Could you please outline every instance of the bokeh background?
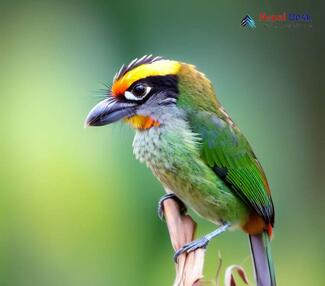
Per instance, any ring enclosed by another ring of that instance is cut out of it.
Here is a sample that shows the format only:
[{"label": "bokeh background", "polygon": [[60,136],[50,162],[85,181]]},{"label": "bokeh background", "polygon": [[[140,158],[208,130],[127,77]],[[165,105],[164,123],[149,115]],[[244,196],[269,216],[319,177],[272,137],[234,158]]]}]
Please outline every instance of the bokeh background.
[{"label": "bokeh background", "polygon": [[[132,147],[133,130],[122,124],[100,128],[83,129],[83,122],[89,110],[105,93],[106,86],[122,64],[145,54],[153,54],[196,64],[213,82],[220,100],[249,139],[269,178],[276,208],[276,222],[273,252],[279,285],[324,285],[324,251],[324,107],[321,62],[323,29],[320,8],[308,1],[240,1],[236,4],[225,1],[119,1],[0,1],[0,123],[1,129],[0,154],[0,286],[38,286],[171,285],[174,278],[173,253],[165,225],[156,217],[156,204],[163,191],[148,169],[133,158]],[[241,263],[251,275],[251,265],[247,238],[242,232],[232,232],[215,239],[208,248],[205,274],[207,278],[214,278],[216,271],[218,250],[222,254],[224,266],[234,263]],[[253,30],[241,28],[240,21],[247,13],[256,18],[261,10],[271,14],[291,11],[310,14],[313,18],[312,27],[303,27],[280,29],[265,28],[257,22],[257,28]],[[212,230],[214,226],[195,216],[199,224],[198,235]]]}]

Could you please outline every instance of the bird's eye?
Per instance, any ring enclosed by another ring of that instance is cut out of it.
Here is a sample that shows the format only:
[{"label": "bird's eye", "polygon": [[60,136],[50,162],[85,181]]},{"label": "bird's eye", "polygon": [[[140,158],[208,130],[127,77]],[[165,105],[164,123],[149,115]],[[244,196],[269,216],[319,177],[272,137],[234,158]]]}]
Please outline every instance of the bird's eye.
[{"label": "bird's eye", "polygon": [[152,88],[148,86],[143,84],[138,84],[134,86],[131,91],[126,91],[124,94],[125,98],[129,100],[142,100],[150,91],[151,89]]},{"label": "bird's eye", "polygon": [[135,96],[139,97],[141,97],[145,94],[146,90],[146,86],[142,85],[143,84],[138,84],[137,86],[136,84],[132,90],[132,92]]},{"label": "bird's eye", "polygon": [[133,87],[132,92],[135,96],[142,99],[150,92],[151,88],[151,87],[148,86],[143,84],[138,84]]}]

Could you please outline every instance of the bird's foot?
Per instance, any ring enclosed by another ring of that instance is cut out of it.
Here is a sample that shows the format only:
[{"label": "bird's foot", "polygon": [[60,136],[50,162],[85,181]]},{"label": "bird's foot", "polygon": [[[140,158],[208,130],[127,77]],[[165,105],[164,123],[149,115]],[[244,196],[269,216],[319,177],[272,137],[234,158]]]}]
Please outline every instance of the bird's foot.
[{"label": "bird's foot", "polygon": [[200,248],[205,249],[207,246],[210,240],[215,237],[226,231],[230,226],[230,224],[226,223],[214,231],[202,237],[201,239],[195,240],[191,242],[186,244],[178,250],[175,252],[174,257],[173,256],[175,262],[177,263],[177,257],[184,253],[189,253],[196,250]]},{"label": "bird's foot", "polygon": [[177,264],[177,257],[184,253],[189,253],[196,250],[200,248],[205,249],[207,246],[209,242],[209,239],[204,236],[201,239],[195,240],[191,242],[186,244],[178,250],[175,253],[173,257],[174,260]]},{"label": "bird's foot", "polygon": [[175,200],[178,204],[180,208],[180,212],[182,215],[186,214],[187,210],[187,208],[183,202],[173,193],[170,193],[163,195],[160,199],[158,203],[158,210],[157,212],[160,219],[163,220],[164,218],[164,208],[163,204],[165,200],[170,199],[171,199]]}]

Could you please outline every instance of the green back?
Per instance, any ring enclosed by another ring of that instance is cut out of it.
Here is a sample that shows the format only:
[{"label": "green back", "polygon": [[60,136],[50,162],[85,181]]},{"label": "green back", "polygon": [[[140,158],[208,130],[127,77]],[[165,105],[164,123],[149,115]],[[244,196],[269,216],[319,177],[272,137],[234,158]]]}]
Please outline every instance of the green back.
[{"label": "green back", "polygon": [[214,171],[220,178],[226,182],[230,189],[252,209],[262,216],[266,222],[273,225],[274,219],[274,214],[273,205],[267,181],[263,171],[250,146],[246,139],[239,130],[239,129],[213,114],[206,112],[196,112],[188,117],[189,122],[191,127],[194,132],[199,134],[202,140],[201,145],[201,157]]},{"label": "green back", "polygon": [[202,159],[228,186],[247,206],[262,216],[266,223],[274,224],[274,209],[268,184],[263,170],[245,137],[234,124],[228,115],[222,108],[218,102],[211,84],[205,77],[190,66],[185,66],[183,71],[179,76],[179,80],[180,96],[178,102],[178,106],[186,112],[188,121],[193,132],[197,133],[201,139],[200,150]]}]

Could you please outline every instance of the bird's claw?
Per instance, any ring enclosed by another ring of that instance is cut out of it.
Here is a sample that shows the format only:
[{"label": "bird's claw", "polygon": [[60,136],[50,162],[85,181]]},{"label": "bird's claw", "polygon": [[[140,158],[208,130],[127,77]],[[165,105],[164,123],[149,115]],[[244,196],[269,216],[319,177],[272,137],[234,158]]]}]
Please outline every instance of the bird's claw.
[{"label": "bird's claw", "polygon": [[226,231],[231,225],[230,223],[224,221],[223,225],[218,228],[212,232],[204,236],[200,239],[198,239],[186,244],[178,250],[176,251],[174,255],[174,260],[176,264],[178,256],[184,253],[189,253],[200,248],[201,248],[205,249],[207,246],[210,240],[215,237]]},{"label": "bird's claw", "polygon": [[163,204],[165,200],[170,199],[171,199],[175,200],[178,204],[180,208],[180,212],[182,215],[186,214],[187,210],[187,209],[184,203],[173,193],[168,193],[161,197],[158,203],[158,215],[161,220],[165,219],[164,218],[164,208]]},{"label": "bird's claw", "polygon": [[173,257],[173,258],[176,264],[177,263],[177,259],[181,254],[185,253],[189,253],[196,250],[200,248],[205,249],[207,246],[209,242],[209,239],[205,237],[202,238],[186,244],[182,247],[176,251]]}]

